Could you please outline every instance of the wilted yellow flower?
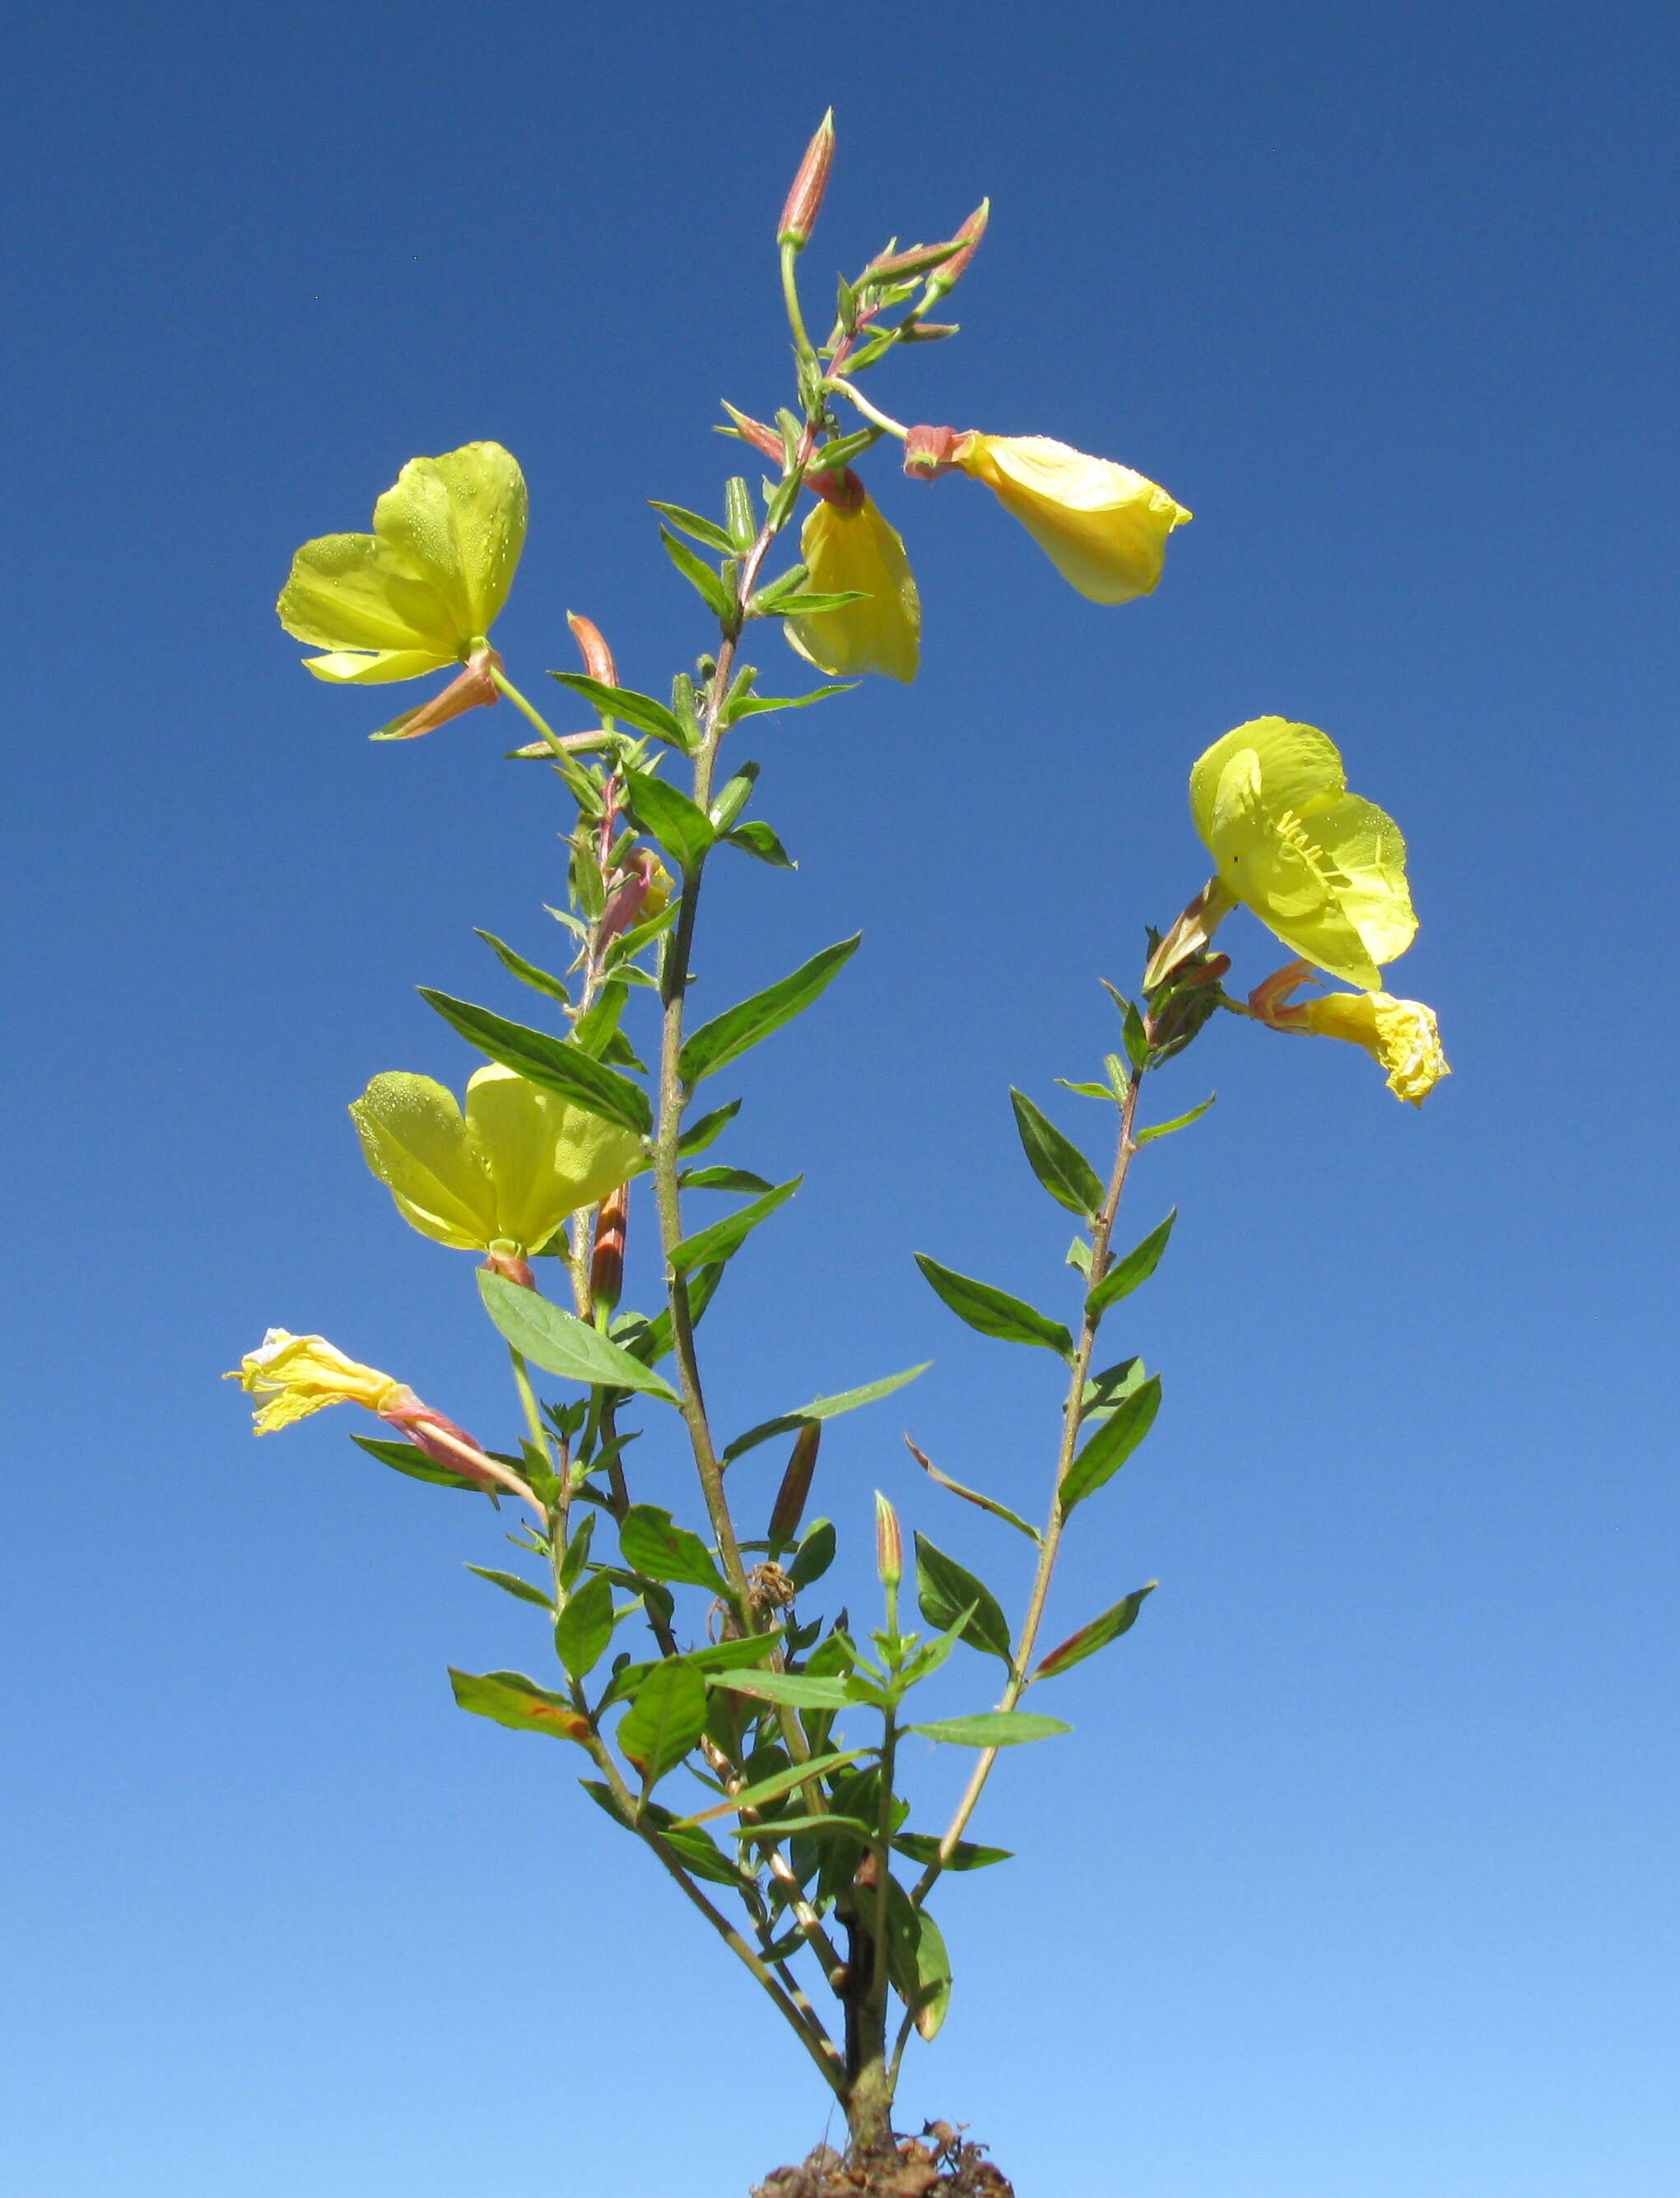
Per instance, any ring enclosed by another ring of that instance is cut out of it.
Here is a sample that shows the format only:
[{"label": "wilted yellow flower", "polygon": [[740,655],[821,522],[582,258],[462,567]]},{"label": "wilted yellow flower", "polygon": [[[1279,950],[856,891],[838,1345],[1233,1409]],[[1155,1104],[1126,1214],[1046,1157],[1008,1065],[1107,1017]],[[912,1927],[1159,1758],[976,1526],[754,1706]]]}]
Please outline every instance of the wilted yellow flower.
[{"label": "wilted yellow flower", "polygon": [[637,1136],[574,1108],[502,1065],[479,1069],[468,1082],[465,1116],[452,1093],[430,1078],[397,1072],[377,1075],[351,1109],[369,1168],[390,1189],[403,1217],[421,1233],[453,1248],[487,1251],[493,1243],[514,1243],[527,1253],[541,1252],[567,1217],[627,1180],[642,1157]]},{"label": "wilted yellow flower", "polygon": [[1375,992],[1381,986],[1380,965],[1398,957],[1417,930],[1405,875],[1404,836],[1382,810],[1348,793],[1341,758],[1334,743],[1317,730],[1270,716],[1239,726],[1210,747],[1192,769],[1189,794],[1195,824],[1218,864],[1219,881],[1295,952],[1348,982]]},{"label": "wilted yellow flower", "polygon": [[522,550],[527,520],[526,486],[515,459],[497,442],[478,442],[439,456],[412,459],[375,507],[373,533],[331,535],[306,543],[298,552],[276,608],[288,633],[328,654],[304,660],[311,672],[325,680],[376,683],[407,679],[465,661],[479,649],[505,602]]},{"label": "wilted yellow flower", "polygon": [[823,612],[788,617],[783,622],[786,637],[797,653],[833,677],[877,672],[909,684],[918,669],[921,615],[918,594],[902,539],[857,484],[855,509],[824,497],[805,519],[801,533],[801,558],[810,570],[805,590],[812,593],[859,592],[867,599]]},{"label": "wilted yellow flower", "polygon": [[1249,996],[1249,1012],[1272,1028],[1285,1032],[1328,1036],[1361,1045],[1386,1072],[1389,1089],[1400,1099],[1419,1106],[1438,1083],[1452,1073],[1442,1049],[1435,1012],[1421,1003],[1398,998],[1382,991],[1329,993],[1305,1002],[1292,1003],[1287,996],[1311,976],[1309,964],[1299,961],[1270,977]]},{"label": "wilted yellow flower", "polygon": [[270,1329],[259,1349],[244,1356],[240,1367],[224,1377],[239,1380],[246,1392],[266,1399],[254,1414],[254,1428],[258,1435],[276,1431],[326,1407],[344,1401],[355,1402],[378,1414],[411,1398],[411,1393],[392,1377],[352,1360],[320,1335],[294,1335],[282,1329]]},{"label": "wilted yellow flower", "polygon": [[1124,465],[1084,454],[1054,439],[1037,436],[1010,438],[970,432],[950,445],[950,459],[969,474],[988,485],[1078,592],[1098,603],[1118,604],[1153,592],[1161,577],[1167,534],[1193,516],[1161,488]]}]

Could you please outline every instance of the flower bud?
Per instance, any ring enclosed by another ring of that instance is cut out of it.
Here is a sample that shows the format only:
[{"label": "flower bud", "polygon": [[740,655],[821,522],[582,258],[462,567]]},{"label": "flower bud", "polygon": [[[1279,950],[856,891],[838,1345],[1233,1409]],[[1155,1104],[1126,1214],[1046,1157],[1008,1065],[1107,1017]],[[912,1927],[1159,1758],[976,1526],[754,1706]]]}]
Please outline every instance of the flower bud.
[{"label": "flower bud", "polygon": [[493,674],[503,666],[499,654],[486,645],[474,650],[456,677],[428,702],[400,715],[369,737],[377,741],[404,740],[427,734],[472,708],[496,704],[501,697]]},{"label": "flower bud", "polygon": [[782,439],[776,430],[741,411],[725,401],[723,406],[741,437],[763,455],[780,464],[785,460],[786,452]]},{"label": "flower bud", "polygon": [[822,1422],[811,1421],[799,1430],[772,1509],[766,1536],[773,1551],[791,1545],[795,1540],[813,1478],[821,1442]]},{"label": "flower bud", "polygon": [[568,612],[567,615],[568,625],[578,647],[586,673],[603,684],[616,687],[618,681],[613,658],[610,648],[597,627],[587,617]]},{"label": "flower bud", "polygon": [[832,109],[828,110],[808,145],[784,205],[778,228],[778,244],[801,250],[807,241],[822,205],[832,163],[834,143]]},{"label": "flower bud", "polygon": [[483,1266],[520,1287],[535,1291],[537,1287],[534,1273],[516,1241],[499,1237],[487,1246]]},{"label": "flower bud", "polygon": [[1237,904],[1234,897],[1218,879],[1212,881],[1189,903],[1153,951],[1143,973],[1142,989],[1148,993],[1166,981],[1178,965],[1206,949],[1219,923]]},{"label": "flower bud", "polygon": [[935,270],[927,287],[926,305],[933,304],[955,287],[972,262],[982,240],[989,221],[989,199],[985,199],[957,230],[956,238],[962,241],[962,249]]},{"label": "flower bud", "polygon": [[883,1585],[890,1590],[897,1588],[902,1580],[904,1569],[902,1533],[895,1511],[885,1496],[877,1492],[875,1496],[877,1561],[878,1572]]},{"label": "flower bud", "polygon": [[630,1188],[627,1183],[609,1193],[601,1204],[596,1218],[590,1275],[590,1294],[595,1307],[610,1311],[617,1306],[622,1294],[625,1247]]},{"label": "flower bud", "polygon": [[915,480],[931,480],[944,474],[961,469],[955,451],[968,439],[966,435],[948,427],[912,426],[906,435],[903,465],[904,473]]}]

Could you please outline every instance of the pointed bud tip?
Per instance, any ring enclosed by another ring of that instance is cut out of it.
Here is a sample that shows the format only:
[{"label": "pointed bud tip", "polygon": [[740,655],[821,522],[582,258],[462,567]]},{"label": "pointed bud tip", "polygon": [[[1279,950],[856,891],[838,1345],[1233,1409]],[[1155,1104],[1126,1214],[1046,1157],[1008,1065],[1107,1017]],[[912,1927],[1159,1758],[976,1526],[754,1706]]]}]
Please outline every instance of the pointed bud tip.
[{"label": "pointed bud tip", "polygon": [[782,211],[777,231],[778,244],[801,250],[808,240],[823,203],[833,158],[834,142],[832,108],[828,109],[810,142],[801,161]]}]

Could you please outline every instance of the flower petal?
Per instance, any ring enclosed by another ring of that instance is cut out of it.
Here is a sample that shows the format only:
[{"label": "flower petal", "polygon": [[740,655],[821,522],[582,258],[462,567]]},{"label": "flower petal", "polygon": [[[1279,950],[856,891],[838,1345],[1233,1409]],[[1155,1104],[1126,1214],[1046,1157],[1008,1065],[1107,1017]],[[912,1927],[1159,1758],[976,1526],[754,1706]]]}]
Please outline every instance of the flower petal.
[{"label": "flower petal", "polygon": [[467,1086],[466,1123],[474,1151],[492,1185],[498,1236],[519,1243],[526,1252],[539,1252],[573,1212],[594,1203],[626,1180],[641,1160],[641,1140],[535,1086],[510,1069],[496,1064],[476,1072]]},{"label": "flower petal", "polygon": [[455,657],[443,658],[430,651],[414,649],[367,653],[340,651],[302,660],[306,669],[317,677],[331,683],[383,683],[424,676],[456,662]]},{"label": "flower petal", "polygon": [[861,591],[867,599],[832,610],[789,617],[782,623],[787,639],[799,654],[826,673],[845,677],[874,671],[910,684],[918,668],[921,614],[918,593],[902,538],[868,497],[853,512],[823,500],[807,516],[801,532],[801,556],[810,570],[811,593]]},{"label": "flower petal", "polygon": [[441,601],[456,647],[485,634],[506,601],[525,540],[528,512],[526,487],[516,460],[497,442],[475,442],[439,456],[415,458],[404,467],[394,486],[380,497],[374,514],[375,533],[427,579]]},{"label": "flower petal", "polygon": [[1045,551],[1066,579],[1089,600],[1115,605],[1153,592],[1161,576],[1167,535],[1193,516],[1160,486],[1127,467],[1084,453],[1052,438],[997,436],[969,434],[956,447],[956,460],[971,476],[985,482]]},{"label": "flower petal", "polygon": [[398,548],[369,534],[339,534],[309,541],[298,550],[276,608],[283,628],[296,638],[326,651],[424,651],[435,664],[452,661],[461,654],[466,636],[458,632],[441,594],[427,574]]},{"label": "flower petal", "polygon": [[456,1249],[484,1249],[499,1233],[496,1192],[452,1093],[429,1078],[402,1073],[387,1073],[374,1077],[362,1097],[349,1107],[370,1170],[390,1189],[403,1217],[421,1233]]}]

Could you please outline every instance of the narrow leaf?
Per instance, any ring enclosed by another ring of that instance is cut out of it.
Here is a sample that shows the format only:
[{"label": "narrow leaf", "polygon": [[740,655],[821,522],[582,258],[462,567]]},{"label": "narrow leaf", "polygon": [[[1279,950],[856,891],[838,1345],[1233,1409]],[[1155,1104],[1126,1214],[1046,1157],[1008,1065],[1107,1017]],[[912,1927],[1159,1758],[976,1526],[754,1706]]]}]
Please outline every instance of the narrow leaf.
[{"label": "narrow leaf", "polygon": [[1218,1094],[1212,1094],[1206,1100],[1182,1115],[1163,1123],[1148,1127],[1138,1132],[1136,1142],[1140,1146],[1177,1131],[1195,1121],[1208,1111],[1215,1102]]},{"label": "narrow leaf", "polygon": [[649,498],[650,506],[670,520],[673,526],[723,555],[733,555],[747,545],[737,544],[722,526],[680,506]]},{"label": "narrow leaf", "polygon": [[923,1363],[856,1388],[828,1397],[817,1398],[806,1405],[758,1425],[732,1441],[722,1455],[726,1464],[759,1444],[793,1429],[827,1420],[879,1400],[918,1377],[933,1362]]},{"label": "narrow leaf", "polygon": [[1104,1191],[1102,1182],[1083,1154],[1024,1094],[1012,1088],[1010,1096],[1019,1133],[1026,1156],[1043,1187],[1065,1208],[1088,1219],[1095,1217],[1103,1205]]},{"label": "narrow leaf", "polygon": [[567,989],[563,982],[521,957],[497,936],[483,929],[477,929],[476,934],[488,945],[504,968],[522,982],[564,1004],[570,1001]]},{"label": "narrow leaf", "polygon": [[404,1441],[396,1441],[355,1434],[351,1439],[364,1451],[401,1474],[431,1484],[466,1490],[481,1495],[496,1492],[484,1483],[433,1463],[421,1451]]},{"label": "narrow leaf", "polygon": [[1002,1340],[1049,1348],[1066,1358],[1073,1354],[1073,1340],[1066,1327],[1005,1293],[946,1268],[919,1253],[915,1258],[927,1281],[949,1308],[978,1332]]},{"label": "narrow leaf", "polygon": [[735,1059],[790,1020],[814,1002],[858,947],[861,933],[822,951],[778,983],[740,1003],[694,1032],[684,1044],[679,1059],[679,1073],[690,1087]]},{"label": "narrow leaf", "polygon": [[854,1843],[868,1843],[873,1828],[857,1819],[830,1814],[776,1818],[764,1824],[737,1826],[732,1836],[743,1840],[777,1841],[788,1837],[844,1838]]},{"label": "narrow leaf", "polygon": [[1018,1711],[998,1711],[910,1726],[906,1729],[939,1743],[989,1748],[1022,1743],[1071,1732],[1072,1727],[1052,1717]]},{"label": "narrow leaf", "polygon": [[1093,1433],[1071,1465],[1058,1493],[1064,1515],[1112,1478],[1147,1436],[1159,1410],[1161,1393],[1160,1376],[1154,1375],[1127,1398]]},{"label": "narrow leaf", "polygon": [[660,538],[674,567],[695,587],[715,617],[726,625],[732,621],[735,614],[734,598],[718,573],[666,527],[660,527]]},{"label": "narrow leaf", "polygon": [[725,1261],[731,1257],[748,1235],[796,1192],[803,1180],[802,1175],[778,1186],[750,1204],[671,1247],[667,1262],[674,1272],[683,1275],[694,1268]]},{"label": "narrow leaf", "polygon": [[1009,1668],[1014,1661],[1009,1625],[995,1596],[985,1585],[917,1531],[915,1537],[918,1602],[922,1616],[931,1626],[942,1630],[951,1627],[966,1610],[969,1614],[958,1637],[974,1648],[997,1656]]},{"label": "narrow leaf", "polygon": [[694,1156],[710,1147],[740,1111],[742,1101],[735,1100],[702,1116],[683,1131],[678,1141],[677,1150],[680,1156],[686,1158]]},{"label": "narrow leaf", "polygon": [[938,1486],[1012,1526],[1037,1544],[1042,1538],[1038,1530],[1000,1502],[960,1483],[942,1471],[906,1434],[903,1438],[912,1456]]},{"label": "narrow leaf", "polygon": [[449,1674],[456,1701],[464,1710],[486,1717],[513,1730],[540,1732],[582,1742],[588,1739],[589,1724],[564,1698],[538,1687],[522,1674],[502,1671],[476,1677],[450,1667]]},{"label": "narrow leaf", "polygon": [[843,1679],[764,1671],[752,1670],[710,1675],[708,1684],[774,1702],[817,1709],[836,1710],[847,1707],[852,1699]]},{"label": "narrow leaf", "polygon": [[525,1357],[549,1373],[590,1386],[607,1386],[643,1392],[674,1404],[677,1396],[663,1377],[588,1324],[529,1289],[482,1268],[478,1274],[480,1289],[491,1317],[507,1340]]},{"label": "narrow leaf", "polygon": [[773,1187],[764,1178],[751,1172],[722,1166],[683,1171],[678,1177],[679,1187],[690,1189],[711,1189],[743,1194],[769,1192]]},{"label": "narrow leaf", "polygon": [[619,1525],[620,1550],[625,1564],[652,1579],[698,1585],[725,1596],[730,1590],[700,1538],[673,1523],[669,1513],[652,1504],[630,1506]]},{"label": "narrow leaf", "polygon": [[750,819],[723,834],[723,838],[729,843],[770,866],[794,871],[799,866],[788,855],[776,834],[768,823],[759,819]]},{"label": "narrow leaf", "polygon": [[[985,1867],[1014,1857],[1012,1851],[958,1840],[943,1866],[951,1870],[965,1870]],[[921,1864],[932,1864],[938,1858],[941,1843],[938,1835],[899,1833],[892,1840],[893,1848]]]},{"label": "narrow leaf", "polygon": [[1042,1658],[1033,1675],[1034,1679],[1059,1675],[1131,1630],[1145,1601],[1159,1584],[1152,1581],[1087,1624]]},{"label": "narrow leaf", "polygon": [[1082,1422],[1096,1423],[1109,1416],[1142,1385],[1147,1375],[1142,1358],[1132,1357],[1106,1369],[1093,1376],[1085,1383],[1081,1399],[1080,1416]]},{"label": "narrow leaf", "polygon": [[1164,1221],[1122,1259],[1115,1263],[1089,1293],[1086,1310],[1093,1315],[1101,1313],[1133,1291],[1154,1273],[1166,1248],[1177,1215],[1176,1207]]},{"label": "narrow leaf", "polygon": [[834,1561],[837,1547],[836,1530],[829,1521],[815,1521],[800,1543],[788,1572],[795,1590],[805,1589],[826,1573]]},{"label": "narrow leaf", "polygon": [[857,1760],[865,1752],[860,1748],[824,1754],[790,1766],[736,1792],[712,1806],[682,1820],[685,1823],[701,1823],[729,1813],[759,1808],[841,1766]]},{"label": "narrow leaf", "polygon": [[851,690],[858,682],[842,682],[826,684],[802,695],[789,697],[745,697],[725,712],[726,722],[732,724],[750,716],[803,707],[831,696]]},{"label": "narrow leaf", "polygon": [[823,592],[797,591],[768,599],[762,595],[753,597],[753,615],[767,617],[780,617],[791,614],[808,615],[837,609],[869,598],[868,591],[841,590]]},{"label": "narrow leaf", "polygon": [[541,1589],[520,1576],[504,1571],[468,1564],[465,1568],[477,1576],[497,1586],[514,1597],[552,1611],[554,1608],[552,1598]]},{"label": "narrow leaf", "polygon": [[550,672],[549,677],[592,703],[603,717],[620,718],[678,748],[687,748],[682,726],[672,711],[654,698],[629,689],[606,684],[584,674]]},{"label": "narrow leaf", "polygon": [[644,1136],[652,1132],[652,1113],[647,1096],[636,1085],[571,1044],[429,988],[420,987],[421,997],[478,1050],[589,1114]]},{"label": "narrow leaf", "polygon": [[571,1595],[555,1624],[555,1647],[561,1663],[573,1680],[582,1680],[593,1670],[611,1641],[614,1624],[611,1583],[597,1573]]}]

